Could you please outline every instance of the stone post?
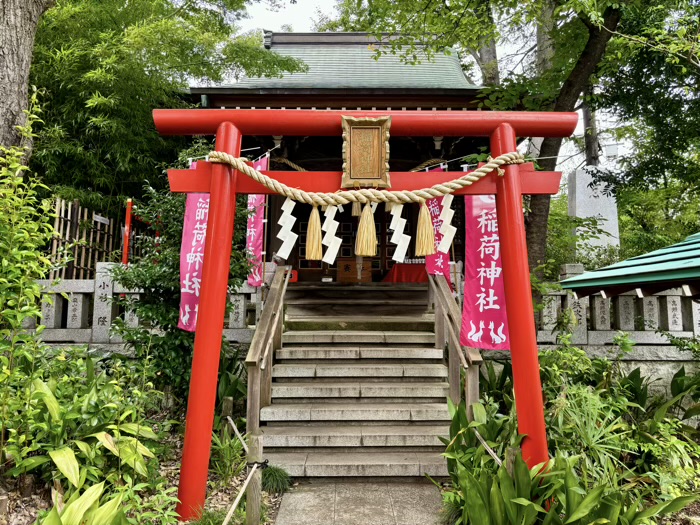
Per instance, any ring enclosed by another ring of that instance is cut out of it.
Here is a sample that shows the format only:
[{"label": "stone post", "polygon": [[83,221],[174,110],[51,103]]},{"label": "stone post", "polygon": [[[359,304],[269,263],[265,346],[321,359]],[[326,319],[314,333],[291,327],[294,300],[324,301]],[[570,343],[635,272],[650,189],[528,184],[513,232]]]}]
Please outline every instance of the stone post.
[{"label": "stone post", "polygon": [[678,295],[669,295],[659,297],[660,305],[659,303],[661,316],[660,323],[661,329],[671,332],[682,331],[683,329],[683,323],[681,297]]},{"label": "stone post", "polygon": [[622,295],[614,298],[614,325],[615,329],[629,332],[634,330],[635,318],[635,301],[634,296],[626,295]]},{"label": "stone post", "polygon": [[89,298],[87,294],[77,293],[70,293],[69,305],[68,306],[67,328],[72,329],[77,329],[86,328],[88,325],[88,318],[89,312],[88,310]]},{"label": "stone post", "polygon": [[230,301],[232,304],[232,309],[230,312],[228,321],[229,321],[229,329],[238,328],[246,328],[247,324],[246,314],[247,306],[246,296],[241,293],[237,293],[230,296]]},{"label": "stone post", "polygon": [[640,299],[638,304],[643,321],[643,325],[642,330],[646,330],[653,331],[659,328],[659,301],[657,296],[650,296]]},{"label": "stone post", "polygon": [[114,263],[97,263],[95,282],[92,335],[92,343],[109,343],[110,339],[110,327],[116,311],[116,306],[112,300],[113,290],[113,283],[110,270]]},{"label": "stone post", "polygon": [[[577,321],[577,325],[572,334],[572,343],[578,345],[584,345],[588,343],[588,329],[587,324],[588,310],[588,298],[579,299],[575,299],[573,292],[568,292],[565,298],[563,307],[572,309]],[[563,280],[584,273],[584,268],[582,264],[563,264],[560,270],[560,279]]]},{"label": "stone post", "polygon": [[51,302],[42,302],[41,309],[42,319],[40,324],[44,325],[47,329],[56,329],[61,328],[61,322],[63,314],[64,304],[65,302],[62,296],[58,294],[52,294]]}]

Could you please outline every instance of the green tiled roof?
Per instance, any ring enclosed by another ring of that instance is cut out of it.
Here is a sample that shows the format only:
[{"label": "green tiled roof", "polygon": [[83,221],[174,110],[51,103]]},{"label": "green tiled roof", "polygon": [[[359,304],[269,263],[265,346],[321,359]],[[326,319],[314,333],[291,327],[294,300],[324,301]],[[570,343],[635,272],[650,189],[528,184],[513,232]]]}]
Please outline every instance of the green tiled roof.
[{"label": "green tiled roof", "polygon": [[392,89],[477,89],[466,78],[461,69],[459,59],[456,53],[449,55],[442,53],[435,55],[432,61],[424,60],[419,64],[414,65],[403,63],[398,55],[386,54],[375,60],[370,37],[360,34],[329,33],[325,34],[309,34],[309,41],[305,42],[294,34],[278,44],[275,40],[282,40],[283,34],[273,34],[270,49],[280,54],[301,59],[308,67],[308,72],[287,74],[280,78],[245,78],[229,87],[257,89]]},{"label": "green tiled roof", "polygon": [[678,287],[684,284],[700,281],[700,232],[690,236],[680,243],[620,262],[595,271],[591,271],[562,281],[563,288],[572,290],[582,295],[587,295],[608,289],[629,289],[650,287],[657,289]]}]

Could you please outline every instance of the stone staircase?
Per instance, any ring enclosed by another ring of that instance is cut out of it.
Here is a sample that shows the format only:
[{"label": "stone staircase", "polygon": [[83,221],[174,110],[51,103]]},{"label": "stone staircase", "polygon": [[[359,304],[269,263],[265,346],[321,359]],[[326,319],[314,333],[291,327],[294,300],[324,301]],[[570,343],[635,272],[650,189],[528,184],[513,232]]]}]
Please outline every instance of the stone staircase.
[{"label": "stone staircase", "polygon": [[448,435],[449,418],[446,401],[448,391],[447,368],[443,361],[443,351],[435,348],[434,317],[427,310],[427,286],[373,286],[337,287],[290,284],[285,299],[287,310],[282,348],[276,351],[272,375],[272,404],[261,411],[265,457],[297,477],[390,477],[447,476],[446,463],[440,455],[444,448],[438,437]]}]

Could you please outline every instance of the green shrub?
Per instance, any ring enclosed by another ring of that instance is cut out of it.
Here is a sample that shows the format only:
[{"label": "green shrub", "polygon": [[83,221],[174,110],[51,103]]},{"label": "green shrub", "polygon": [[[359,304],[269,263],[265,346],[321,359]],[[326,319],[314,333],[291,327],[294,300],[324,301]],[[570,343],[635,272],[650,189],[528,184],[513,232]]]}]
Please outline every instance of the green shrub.
[{"label": "green shrub", "polygon": [[289,474],[281,467],[271,465],[262,470],[262,487],[264,491],[273,494],[280,494],[286,492],[290,486],[291,482]]},{"label": "green shrub", "polygon": [[[126,311],[134,313],[139,320],[139,327],[128,326],[121,320],[117,320],[113,328],[129,347],[133,348],[136,358],[142,358],[147,352],[154,361],[155,375],[150,378],[159,389],[170,391],[176,400],[186,400],[188,390],[194,344],[194,334],[178,328],[181,295],[179,278],[180,252],[185,204],[185,196],[145,187],[145,199],[136,203],[137,216],[148,224],[147,232],[135,241],[135,252],[140,254],[127,266],[118,266],[113,269],[114,280],[126,288],[144,290],[136,297],[124,297],[119,299],[120,306]],[[248,275],[249,267],[243,247],[245,239],[246,205],[242,201],[237,204],[236,226],[231,259],[229,289],[237,288]],[[220,368],[227,377],[225,385],[232,385],[226,395],[234,391],[234,398],[239,399],[245,395],[245,387],[228,376],[240,378],[244,371],[236,350],[230,349],[227,342],[222,340],[222,357],[227,359],[234,369]]]},{"label": "green shrub", "polygon": [[[53,236],[51,205],[49,201],[38,198],[38,192],[45,188],[27,169],[23,162],[26,150],[20,147],[6,148],[0,146],[0,471],[6,468],[8,459],[6,444],[7,437],[10,432],[9,421],[16,416],[14,409],[18,408],[17,398],[27,401],[31,393],[36,354],[41,351],[41,346],[36,336],[27,332],[24,327],[26,321],[40,317],[41,288],[36,281],[46,276],[52,264],[42,252]],[[20,130],[25,140],[32,140],[32,126],[39,118],[28,112],[27,125]],[[32,98],[32,105],[36,107],[36,98]],[[38,327],[37,334],[44,328]]]},{"label": "green shrub", "polygon": [[246,463],[245,451],[241,442],[236,436],[230,437],[227,435],[221,439],[215,432],[213,436],[210,465],[210,469],[215,473],[220,483],[226,486],[245,469]]},{"label": "green shrub", "polygon": [[442,518],[445,523],[484,525],[584,525],[589,524],[636,525],[653,521],[654,517],[676,512],[695,499],[700,479],[700,446],[697,442],[698,431],[687,425],[687,419],[698,414],[700,375],[687,375],[682,367],[672,379],[669,398],[651,395],[647,378],[637,369],[624,374],[620,359],[632,350],[633,344],[625,333],[614,338],[618,348],[617,357],[611,360],[593,359],[571,344],[571,337],[564,334],[557,349],[540,353],[540,361],[550,453],[554,458],[545,469],[534,467],[526,477],[518,447],[522,438],[517,432],[514,405],[511,399],[512,371],[507,362],[497,373],[495,365],[487,363],[482,371],[482,403],[474,405],[474,421],[468,422],[464,403],[457,407],[450,405],[452,420],[449,439],[444,440],[452,488],[444,493]]}]

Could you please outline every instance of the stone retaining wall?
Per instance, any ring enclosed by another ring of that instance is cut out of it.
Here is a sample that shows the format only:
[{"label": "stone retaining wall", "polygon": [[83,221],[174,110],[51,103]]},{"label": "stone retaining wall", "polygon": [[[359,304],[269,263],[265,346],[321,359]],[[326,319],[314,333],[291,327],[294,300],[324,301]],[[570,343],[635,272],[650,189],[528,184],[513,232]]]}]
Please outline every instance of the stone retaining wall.
[{"label": "stone retaining wall", "polygon": [[[680,290],[672,290],[655,295],[640,297],[633,291],[608,300],[598,295],[577,300],[571,293],[561,291],[548,294],[544,299],[544,308],[541,313],[538,340],[541,349],[555,348],[557,334],[552,331],[559,316],[568,308],[573,311],[578,323],[572,334],[572,344],[583,349],[592,357],[615,357],[617,350],[612,341],[620,330],[627,331],[636,344],[634,352],[622,358],[626,368],[641,367],[644,373],[663,380],[664,385],[683,364],[688,372],[698,369],[698,363],[689,352],[682,352],[668,343],[667,337],[657,331],[664,330],[678,337],[700,337],[700,304],[682,295]],[[123,351],[123,343],[120,338],[110,334],[110,327],[117,317],[125,318],[111,299],[121,294],[137,295],[139,291],[125,290],[112,281],[110,274],[111,263],[99,263],[95,280],[65,280],[55,284],[47,281],[42,283],[53,297],[53,304],[44,304],[42,308],[45,329],[42,335],[44,341],[54,345],[85,344],[98,351],[107,352],[116,350]],[[225,322],[224,335],[230,342],[244,344],[251,342],[256,320],[259,316],[261,305],[261,290],[244,285],[230,294],[230,299],[236,305]],[[581,265],[565,265],[563,275],[569,276],[582,271]],[[506,358],[509,354],[500,352],[484,352],[486,358]],[[136,325],[139,320],[130,315],[124,319],[127,324]]]}]

